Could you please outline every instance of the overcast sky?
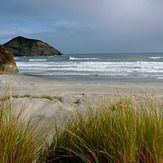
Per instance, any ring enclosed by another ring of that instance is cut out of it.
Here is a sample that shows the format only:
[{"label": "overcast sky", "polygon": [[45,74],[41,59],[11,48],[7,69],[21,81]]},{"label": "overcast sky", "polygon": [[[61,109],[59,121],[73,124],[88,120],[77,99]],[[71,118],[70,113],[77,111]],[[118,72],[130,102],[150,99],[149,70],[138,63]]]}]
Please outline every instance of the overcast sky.
[{"label": "overcast sky", "polygon": [[163,0],[0,0],[1,3],[0,8],[0,44],[2,44],[17,36],[21,36],[39,39],[48,43],[64,53],[102,53],[137,52],[163,52]]}]

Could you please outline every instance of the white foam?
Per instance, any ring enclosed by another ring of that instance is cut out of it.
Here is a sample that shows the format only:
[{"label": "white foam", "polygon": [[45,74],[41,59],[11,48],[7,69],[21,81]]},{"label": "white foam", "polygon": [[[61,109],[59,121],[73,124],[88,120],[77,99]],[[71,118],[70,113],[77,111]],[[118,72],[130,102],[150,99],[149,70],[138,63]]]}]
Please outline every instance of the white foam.
[{"label": "white foam", "polygon": [[69,57],[70,62],[72,59],[72,61],[75,60],[95,60],[99,58],[79,58],[73,57]]},{"label": "white foam", "polygon": [[158,59],[162,59],[163,57],[159,57],[155,56],[157,57],[149,57],[149,59],[156,59],[154,60]]},{"label": "white foam", "polygon": [[30,62],[42,62],[47,61],[47,59],[29,59]]},{"label": "white foam", "polygon": [[153,61],[149,62],[145,61],[125,62],[110,62],[104,61],[102,62],[98,61],[98,62],[91,60],[88,59],[90,58],[84,58],[86,60],[83,60],[83,58],[77,58],[77,59],[81,59],[84,61],[55,61],[50,61],[44,58],[40,59],[35,58],[37,59],[31,59],[30,58],[28,62],[18,60],[17,65],[20,71],[25,73],[27,72],[32,74],[51,75],[96,75],[101,76],[99,75],[112,76],[130,76],[149,77],[149,78],[153,77],[158,79],[159,77],[161,80],[163,73],[163,62],[157,62]]}]

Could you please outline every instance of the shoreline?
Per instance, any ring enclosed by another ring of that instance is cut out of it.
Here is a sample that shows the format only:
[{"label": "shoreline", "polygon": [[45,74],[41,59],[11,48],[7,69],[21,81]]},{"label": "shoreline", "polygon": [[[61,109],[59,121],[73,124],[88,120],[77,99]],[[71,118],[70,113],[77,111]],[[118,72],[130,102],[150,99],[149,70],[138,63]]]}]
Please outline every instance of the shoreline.
[{"label": "shoreline", "polygon": [[[6,87],[10,85],[12,91],[13,89],[13,93],[30,93],[34,94],[37,92],[41,94],[49,94],[54,95],[57,93],[63,95],[61,94],[70,93],[86,93],[107,94],[127,94],[125,93],[134,94],[140,94],[145,93],[163,95],[163,82],[157,82],[147,81],[140,82],[142,81],[127,81],[129,82],[123,81],[117,81],[113,80],[107,81],[89,81],[85,80],[78,81],[68,80],[64,80],[51,78],[44,76],[28,75],[16,74],[10,75],[6,74],[0,76],[0,86],[1,90],[5,87]],[[2,90],[0,93],[1,94],[2,94]]]},{"label": "shoreline", "polygon": [[[118,77],[113,77],[113,76],[109,78],[105,76],[99,76],[99,75],[95,76],[93,75],[91,76],[87,75],[89,76],[82,75],[84,76],[77,75],[69,77],[69,75],[55,75],[55,78],[54,76],[38,75],[27,74],[23,74],[21,75],[33,76],[46,78],[58,81],[65,81],[70,82],[68,81],[77,82],[82,82],[86,83],[84,82],[91,83],[89,82],[100,83],[105,83],[109,81],[109,82],[126,83],[163,83],[163,79],[162,78],[160,79],[150,78],[152,79],[146,78],[148,79],[144,78],[136,78],[138,77],[132,78],[134,77],[127,78],[123,76],[116,78]],[[98,80],[97,76],[100,78]]]}]

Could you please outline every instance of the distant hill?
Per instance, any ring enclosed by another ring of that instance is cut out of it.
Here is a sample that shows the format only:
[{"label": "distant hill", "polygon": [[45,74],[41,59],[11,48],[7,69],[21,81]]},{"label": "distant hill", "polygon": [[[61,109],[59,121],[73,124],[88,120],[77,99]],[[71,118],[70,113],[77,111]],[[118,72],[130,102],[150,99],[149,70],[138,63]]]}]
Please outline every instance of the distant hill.
[{"label": "distant hill", "polygon": [[18,70],[16,64],[12,55],[12,54],[1,45],[0,46],[0,74],[4,74],[8,73],[12,74],[13,73],[18,73]]},{"label": "distant hill", "polygon": [[4,47],[14,55],[17,56],[49,56],[58,55],[62,55],[62,53],[56,49],[44,42],[39,40],[26,38],[21,36],[17,36],[19,37],[16,37],[7,42],[8,43],[3,44]]}]

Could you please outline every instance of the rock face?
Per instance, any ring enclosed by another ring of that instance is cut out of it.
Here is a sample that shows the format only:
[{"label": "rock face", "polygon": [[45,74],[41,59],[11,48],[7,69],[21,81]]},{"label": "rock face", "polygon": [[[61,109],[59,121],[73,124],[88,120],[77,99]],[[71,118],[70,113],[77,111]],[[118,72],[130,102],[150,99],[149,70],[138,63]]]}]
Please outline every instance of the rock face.
[{"label": "rock face", "polygon": [[63,54],[56,49],[46,43],[43,42],[39,40],[31,39],[19,36],[15,38],[14,38],[8,42],[2,45],[6,48],[6,49],[10,51],[13,55],[18,56],[50,56],[57,55],[61,55]]},{"label": "rock face", "polygon": [[0,74],[7,74],[5,73],[9,74],[18,73],[18,70],[16,64],[12,55],[12,54],[1,45],[0,46]]}]

